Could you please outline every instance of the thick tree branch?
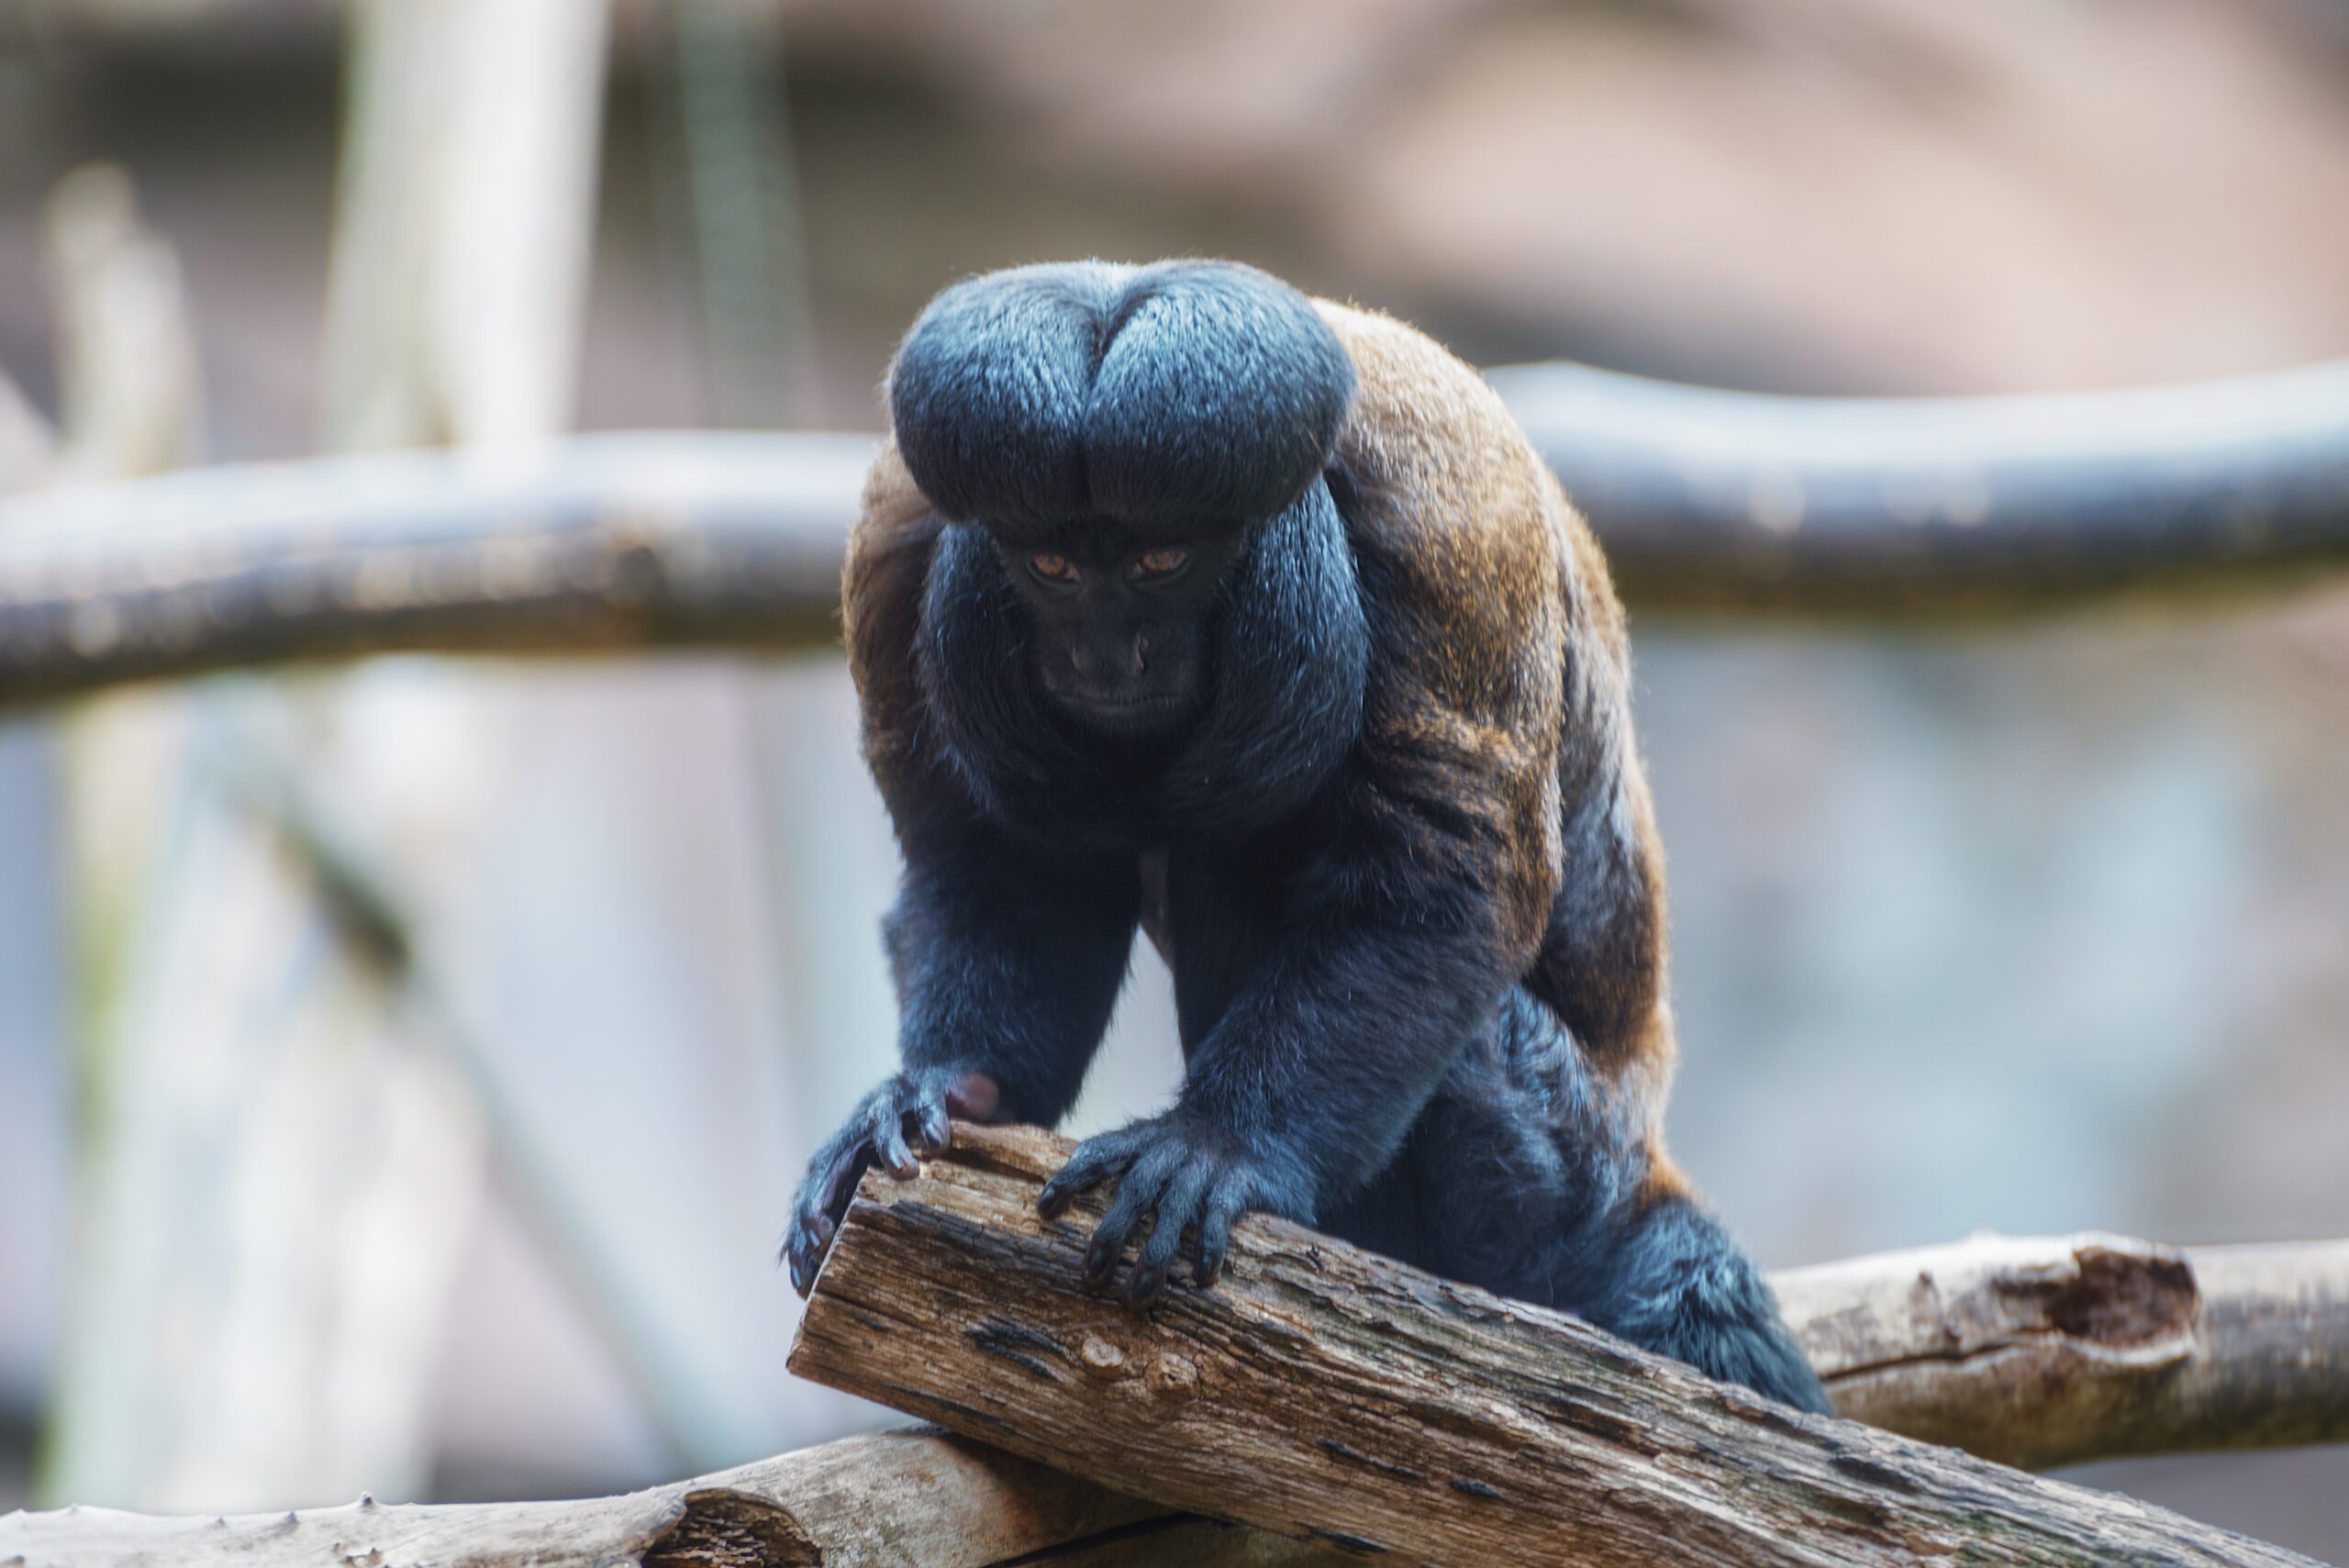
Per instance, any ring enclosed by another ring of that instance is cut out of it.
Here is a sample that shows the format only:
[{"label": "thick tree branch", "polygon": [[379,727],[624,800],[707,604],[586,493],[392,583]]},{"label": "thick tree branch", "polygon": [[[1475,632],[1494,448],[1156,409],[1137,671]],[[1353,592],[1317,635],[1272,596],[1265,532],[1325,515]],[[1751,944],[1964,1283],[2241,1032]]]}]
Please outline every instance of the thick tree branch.
[{"label": "thick tree branch", "polygon": [[[841,546],[872,443],[860,436],[649,434],[591,437],[507,454],[413,453],[185,473],[133,484],[66,489],[0,505],[0,705],[219,668],[402,651],[576,652],[662,645],[774,649],[829,641]],[[1840,402],[1712,392],[1560,364],[1501,371],[1494,377],[1598,529],[1627,596],[1642,607],[1910,615],[2061,606],[2129,592],[2232,585],[2349,565],[2349,361],[2221,384],[2055,397]]]},{"label": "thick tree branch", "polygon": [[1840,1415],[2026,1468],[2043,1469],[2105,1458],[2349,1441],[2349,1241],[2176,1249],[2115,1236],[2091,1234],[2050,1240],[1981,1235],[1959,1243],[1776,1273],[1771,1283]]},{"label": "thick tree branch", "polygon": [[[2349,1439],[2349,1242],[2176,1251],[2113,1236],[2038,1240],[1980,1237],[1949,1247],[1876,1256],[1773,1276],[1791,1321],[1844,1415],[2030,1465],[2107,1455]],[[1017,1559],[1057,1564],[1330,1564],[1331,1550],[1264,1531],[1231,1531],[952,1438],[909,1432],[847,1441],[623,1497],[551,1504],[349,1507],[227,1520],[156,1518],[89,1508],[0,1518],[0,1565],[191,1563],[340,1564],[350,1559],[502,1568],[508,1563],[805,1562],[814,1548],[832,1568],[976,1567]],[[969,1136],[979,1179],[1016,1207],[1066,1145],[1030,1131],[1001,1129]],[[994,1309],[965,1323],[938,1325],[995,1361],[1040,1351],[991,1324]],[[1142,1410],[1163,1395],[1142,1357],[1125,1351],[1135,1376],[1106,1378],[1104,1397]],[[873,1177],[869,1198],[895,1208],[923,1204],[928,1183],[967,1180],[944,1169],[910,1189]],[[1273,1267],[1301,1232],[1247,1224],[1249,1253]],[[1186,1353],[1141,1320],[1108,1312],[1119,1338]],[[1581,1354],[1540,1331],[1549,1315],[1523,1313],[1546,1365]],[[1024,1210],[982,1222],[1034,1230]],[[1556,1386],[1595,1391],[1577,1365]],[[1360,1303],[1332,1295],[1330,1310],[1360,1317]],[[1328,1296],[1342,1271],[1309,1284]],[[1313,1239],[1326,1259],[1350,1251]],[[990,1287],[1009,1295],[1024,1273]],[[1542,1424],[1575,1418],[1544,1410]]]}]

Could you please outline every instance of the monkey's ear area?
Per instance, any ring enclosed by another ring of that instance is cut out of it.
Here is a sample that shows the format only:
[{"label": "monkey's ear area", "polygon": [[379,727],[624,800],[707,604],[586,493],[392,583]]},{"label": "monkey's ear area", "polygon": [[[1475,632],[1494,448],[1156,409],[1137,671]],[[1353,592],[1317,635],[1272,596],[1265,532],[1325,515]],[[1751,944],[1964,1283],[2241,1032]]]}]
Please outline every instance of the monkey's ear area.
[{"label": "monkey's ear area", "polygon": [[1335,444],[1356,384],[1353,364],[1339,339],[1303,293],[1255,268],[1230,261],[1172,261],[1141,269],[1127,289],[1093,385],[1084,429],[1092,503],[1098,510],[1141,527],[1207,517],[1260,520],[1287,506],[1324,466]]}]

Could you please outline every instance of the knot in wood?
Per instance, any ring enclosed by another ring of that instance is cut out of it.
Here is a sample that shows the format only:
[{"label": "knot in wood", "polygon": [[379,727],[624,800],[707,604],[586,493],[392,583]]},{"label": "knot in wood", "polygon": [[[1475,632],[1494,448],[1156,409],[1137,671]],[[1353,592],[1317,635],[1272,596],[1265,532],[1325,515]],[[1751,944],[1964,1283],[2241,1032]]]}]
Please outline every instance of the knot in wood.
[{"label": "knot in wood", "polygon": [[1169,1352],[1159,1355],[1152,1362],[1145,1377],[1152,1391],[1162,1398],[1177,1403],[1186,1402],[1199,1393],[1200,1373],[1197,1364],[1180,1355]]}]

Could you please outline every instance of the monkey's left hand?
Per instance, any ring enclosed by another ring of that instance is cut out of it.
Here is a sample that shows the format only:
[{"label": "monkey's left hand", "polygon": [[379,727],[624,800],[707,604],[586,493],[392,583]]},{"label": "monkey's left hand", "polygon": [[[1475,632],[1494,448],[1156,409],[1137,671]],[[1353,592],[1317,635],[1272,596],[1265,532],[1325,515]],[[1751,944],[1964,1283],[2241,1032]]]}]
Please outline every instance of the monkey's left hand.
[{"label": "monkey's left hand", "polygon": [[1312,1214],[1314,1184],[1304,1162],[1276,1150],[1267,1150],[1228,1128],[1179,1108],[1085,1140],[1040,1193],[1039,1212],[1049,1220],[1064,1213],[1077,1195],[1115,1175],[1119,1191],[1094,1233],[1085,1263],[1085,1282],[1097,1290],[1109,1284],[1129,1240],[1147,1218],[1151,1225],[1122,1293],[1130,1305],[1147,1307],[1162,1296],[1170,1265],[1187,1229],[1193,1234],[1193,1277],[1201,1287],[1212,1284],[1223,1266],[1232,1221],[1242,1212],[1262,1211],[1308,1221]]}]

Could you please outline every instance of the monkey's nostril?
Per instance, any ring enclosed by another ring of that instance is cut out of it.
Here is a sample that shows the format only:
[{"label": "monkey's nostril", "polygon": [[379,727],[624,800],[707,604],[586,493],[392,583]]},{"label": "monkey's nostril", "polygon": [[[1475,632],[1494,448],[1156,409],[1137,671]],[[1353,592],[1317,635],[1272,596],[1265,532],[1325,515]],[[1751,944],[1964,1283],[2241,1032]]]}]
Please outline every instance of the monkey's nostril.
[{"label": "monkey's nostril", "polygon": [[1133,649],[1133,666],[1137,674],[1145,672],[1147,667],[1147,657],[1149,651],[1149,639],[1146,633],[1137,634]]}]

